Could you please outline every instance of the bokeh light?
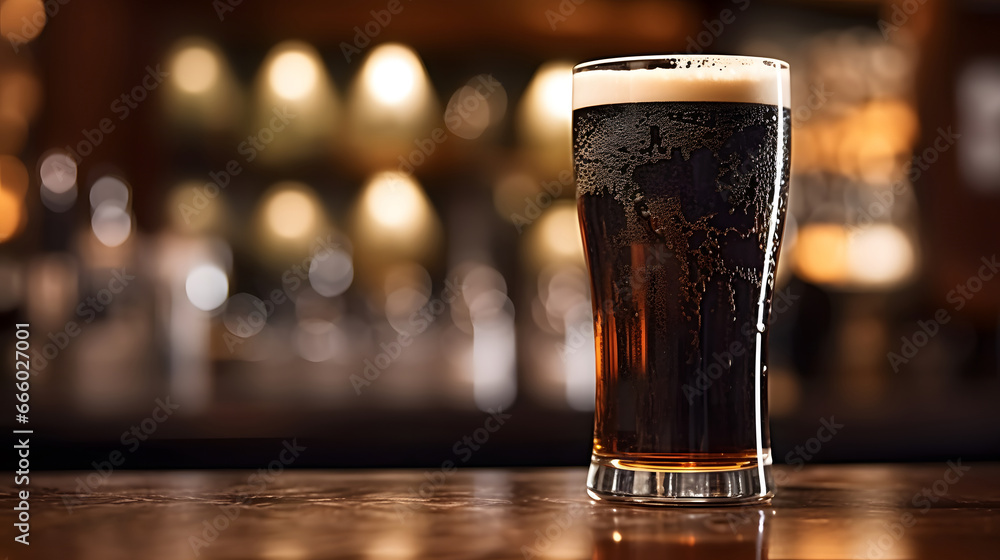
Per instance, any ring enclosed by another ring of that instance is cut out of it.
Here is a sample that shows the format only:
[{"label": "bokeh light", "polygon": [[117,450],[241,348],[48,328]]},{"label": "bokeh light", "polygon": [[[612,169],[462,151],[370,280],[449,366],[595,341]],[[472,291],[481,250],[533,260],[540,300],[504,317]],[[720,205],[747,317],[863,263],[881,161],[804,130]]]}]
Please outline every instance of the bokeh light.
[{"label": "bokeh light", "polygon": [[395,172],[385,172],[376,176],[369,182],[364,195],[364,206],[369,216],[379,224],[388,228],[403,230],[415,227],[421,220],[427,209],[427,203],[420,188],[412,178],[404,174]]},{"label": "bokeh light", "polygon": [[79,189],[75,183],[67,191],[60,193],[56,193],[49,189],[44,187],[40,189],[40,197],[44,206],[51,211],[58,213],[63,213],[73,208],[77,199]]},{"label": "bokeh light", "polygon": [[247,129],[249,146],[245,150],[248,160],[268,165],[289,166],[315,161],[320,158],[329,156],[331,148],[335,149],[341,143],[339,98],[333,82],[318,51],[312,45],[299,41],[285,41],[272,48],[258,70],[253,91],[251,128]]},{"label": "bokeh light", "polygon": [[102,176],[91,187],[89,199],[92,208],[96,208],[107,202],[118,206],[124,209],[128,208],[129,196],[129,188],[121,179],[111,176]]},{"label": "bokeh light", "polygon": [[[2,63],[0,67],[0,153],[13,154],[21,153],[28,137],[29,123],[38,114],[44,101],[44,90],[40,81],[27,63],[17,65]],[[8,4],[4,4],[2,12],[6,13]]]},{"label": "bokeh light", "polygon": [[185,292],[190,302],[196,307],[204,311],[211,311],[219,307],[226,301],[229,287],[228,278],[225,272],[216,265],[204,264],[193,268],[188,274],[185,281]]},{"label": "bokeh light", "polygon": [[351,255],[342,250],[333,248],[321,251],[314,256],[309,267],[308,276],[311,287],[318,293],[326,297],[335,297],[346,291],[350,286],[354,278],[354,270]]},{"label": "bokeh light", "polygon": [[171,224],[176,231],[192,233],[197,232],[202,232],[221,227],[225,221],[226,211],[226,193],[221,193],[214,198],[210,198],[206,195],[205,182],[200,180],[183,181],[171,188],[167,196],[167,204],[163,205]]},{"label": "bokeh light", "polygon": [[336,357],[344,355],[348,351],[346,338],[342,330],[336,325],[327,320],[312,318],[308,318],[300,321],[295,333],[295,342],[299,355],[305,360],[315,363],[321,363]]},{"label": "bokeh light", "polygon": [[524,94],[522,110],[527,117],[541,120],[545,124],[569,124],[572,114],[572,63],[561,61],[545,63],[535,73]]},{"label": "bokeh light", "polygon": [[572,63],[564,61],[555,61],[544,64],[536,71],[523,96],[518,109],[518,131],[522,142],[538,165],[552,175],[569,168],[571,160],[572,76]]},{"label": "bokeh light", "polygon": [[129,238],[132,230],[132,219],[127,210],[113,200],[109,200],[102,203],[94,209],[91,222],[94,235],[102,244],[108,247],[118,247]]},{"label": "bokeh light", "polygon": [[27,169],[23,163],[17,157],[6,155],[0,155],[0,190],[5,190],[14,194],[19,197],[24,197],[28,188],[29,178]]},{"label": "bokeh light", "polygon": [[266,307],[262,300],[249,293],[238,293],[229,298],[226,302],[222,317],[224,326],[231,334],[243,338],[249,338],[259,333],[266,324],[268,315]]},{"label": "bokeh light", "polygon": [[534,84],[540,97],[542,107],[547,115],[554,121],[563,121],[567,119],[567,109],[572,107],[572,67],[566,63],[551,63],[540,68],[534,79]]},{"label": "bokeh light", "polygon": [[[467,302],[472,325],[473,341],[473,361],[472,366],[474,402],[479,409],[485,411],[509,407],[517,397],[516,356],[517,354],[513,304],[505,292],[498,289],[491,289],[481,292],[477,295],[463,294]],[[463,282],[463,293],[466,286]]]},{"label": "bokeh light", "polygon": [[418,88],[422,86],[421,81],[426,79],[423,75],[423,67],[421,61],[413,51],[404,45],[390,43],[381,45],[373,50],[368,58],[362,71],[364,81],[373,98],[383,105],[396,106],[401,105],[419,93]]},{"label": "bokeh light", "polygon": [[319,73],[319,59],[313,48],[303,43],[293,41],[280,44],[272,51],[277,53],[271,61],[268,72],[268,82],[275,93],[280,97],[287,100],[297,100],[305,97],[313,91],[317,84]]},{"label": "bokeh light", "polygon": [[21,199],[11,192],[4,189],[0,189],[0,242],[4,242],[13,236],[18,230],[22,217],[22,204]]},{"label": "bokeh light", "polygon": [[71,189],[76,184],[77,176],[77,166],[73,159],[64,153],[60,152],[54,152],[44,157],[39,167],[39,171],[42,187],[47,189],[57,194],[65,193]]},{"label": "bokeh light", "polygon": [[899,227],[889,224],[878,224],[857,230],[850,236],[847,267],[850,279],[859,284],[874,286],[891,286],[904,280],[914,271],[916,258],[915,251],[910,239]]},{"label": "bokeh light", "polygon": [[356,260],[355,265],[363,275],[371,272],[372,287],[379,286],[387,269],[401,262],[414,261],[426,266],[436,257],[440,247],[442,228],[436,213],[421,187],[412,176],[395,171],[375,173],[366,183],[353,213],[352,239],[356,244],[355,254],[361,254],[366,258]]},{"label": "bokeh light", "polygon": [[310,190],[301,183],[286,182],[277,184],[272,190],[272,194],[264,201],[264,214],[267,225],[278,237],[286,239],[296,239],[304,237],[314,230],[317,220],[317,207],[316,202]]},{"label": "bokeh light", "polygon": [[411,320],[413,313],[417,312],[430,300],[432,285],[430,275],[426,269],[417,263],[408,262],[398,264],[391,267],[386,274],[383,282],[385,298],[385,315],[390,325],[398,332],[415,332],[417,326]]},{"label": "bokeh light", "polygon": [[543,259],[553,259],[583,262],[583,248],[576,206],[574,202],[566,200],[561,200],[554,203],[539,219],[537,225],[538,244],[537,248],[541,253]]},{"label": "bokeh light", "polygon": [[795,270],[798,275],[808,281],[821,284],[840,283],[846,279],[847,241],[848,233],[842,225],[828,223],[814,223],[804,225],[800,228],[794,254]]},{"label": "bokeh light", "polygon": [[6,241],[15,235],[26,220],[27,216],[24,210],[23,201],[28,185],[28,174],[26,168],[20,160],[12,156],[0,155],[0,242]]},{"label": "bokeh light", "polygon": [[445,124],[452,133],[464,139],[473,139],[482,135],[491,122],[491,111],[487,98],[473,87],[467,85],[461,87],[454,93],[449,101],[445,111]]},{"label": "bokeh light", "polygon": [[793,253],[796,274],[808,281],[833,287],[877,288],[893,286],[909,278],[916,267],[916,252],[909,236],[898,226],[891,224],[878,224],[850,230],[839,224],[815,223],[804,226],[800,229]]},{"label": "bokeh light", "polygon": [[164,107],[168,116],[164,124],[167,131],[187,139],[197,138],[205,131],[223,132],[232,130],[239,125],[244,114],[244,93],[226,55],[216,43],[206,37],[190,36],[176,40],[169,51],[166,66],[170,72],[163,95]]},{"label": "bokeh light", "polygon": [[187,93],[196,94],[205,92],[215,85],[219,77],[220,64],[215,52],[203,46],[189,46],[179,51],[174,57],[171,63],[172,76],[178,88]]},{"label": "bokeh light", "polygon": [[0,11],[0,34],[7,40],[13,42],[21,39],[29,41],[37,37],[47,22],[47,17],[43,0],[5,0]]},{"label": "bokeh light", "polygon": [[[441,118],[434,92],[419,56],[409,46],[393,43],[386,43],[373,48],[365,59],[351,86],[348,107],[348,137],[352,149],[352,164],[368,172],[389,168],[401,169],[399,162],[409,160],[415,149],[414,140],[428,138]],[[415,157],[418,166],[423,163],[426,153],[417,150]],[[446,134],[443,128],[439,131]]]},{"label": "bokeh light", "polygon": [[499,271],[489,265],[473,262],[466,262],[453,269],[448,277],[456,278],[461,289],[461,297],[451,302],[451,316],[457,327],[472,336],[471,375],[474,402],[479,410],[508,406],[517,398],[517,382],[515,358],[518,353],[514,325],[514,305],[507,293],[507,281]]}]

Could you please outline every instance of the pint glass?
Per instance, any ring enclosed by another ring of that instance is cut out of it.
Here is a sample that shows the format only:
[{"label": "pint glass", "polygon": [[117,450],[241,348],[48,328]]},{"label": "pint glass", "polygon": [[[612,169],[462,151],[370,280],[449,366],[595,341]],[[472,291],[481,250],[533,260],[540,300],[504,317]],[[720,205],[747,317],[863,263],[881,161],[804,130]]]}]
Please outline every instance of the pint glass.
[{"label": "pint glass", "polygon": [[638,503],[715,505],[767,501],[773,496],[767,391],[768,320],[786,207],[790,146],[789,71],[787,63],[770,59],[731,56],[669,55],[598,60],[576,66],[573,77],[573,151],[579,215],[591,281],[597,368],[595,428],[587,491],[595,499]]}]

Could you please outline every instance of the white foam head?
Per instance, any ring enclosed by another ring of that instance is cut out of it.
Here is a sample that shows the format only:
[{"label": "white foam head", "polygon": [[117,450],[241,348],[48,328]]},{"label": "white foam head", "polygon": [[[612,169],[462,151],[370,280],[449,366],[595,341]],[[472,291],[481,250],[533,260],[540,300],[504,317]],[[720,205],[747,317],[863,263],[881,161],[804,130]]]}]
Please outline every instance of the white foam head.
[{"label": "white foam head", "polygon": [[574,69],[573,84],[573,109],[608,104],[667,101],[734,102],[767,104],[791,108],[788,64],[774,59],[735,56],[665,55],[661,57],[632,57],[602,60],[581,64]]}]

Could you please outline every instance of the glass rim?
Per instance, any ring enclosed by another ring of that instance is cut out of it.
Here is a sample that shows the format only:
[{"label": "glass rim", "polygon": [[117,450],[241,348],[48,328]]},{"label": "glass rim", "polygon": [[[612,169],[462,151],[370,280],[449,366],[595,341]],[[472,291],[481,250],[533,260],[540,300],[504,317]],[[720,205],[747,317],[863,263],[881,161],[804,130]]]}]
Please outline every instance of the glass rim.
[{"label": "glass rim", "polygon": [[646,55],[626,56],[605,58],[582,62],[574,66],[572,70],[574,74],[585,71],[604,70],[625,71],[658,68],[664,67],[647,64],[639,66],[622,68],[617,66],[633,63],[665,63],[669,61],[678,61],[707,60],[733,63],[760,64],[773,67],[778,71],[790,69],[789,64],[781,59],[740,55],[712,54],[663,54],[661,55]]}]

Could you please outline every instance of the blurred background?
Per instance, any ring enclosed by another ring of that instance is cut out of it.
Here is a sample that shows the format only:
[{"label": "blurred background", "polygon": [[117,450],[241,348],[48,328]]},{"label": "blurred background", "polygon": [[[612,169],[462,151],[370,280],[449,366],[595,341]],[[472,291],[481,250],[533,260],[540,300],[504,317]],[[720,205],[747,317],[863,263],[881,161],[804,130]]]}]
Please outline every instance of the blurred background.
[{"label": "blurred background", "polygon": [[[586,465],[591,444],[594,362],[589,291],[576,220],[569,140],[571,66],[588,59],[631,54],[720,52],[781,58],[793,67],[793,174],[771,341],[770,407],[775,460],[782,463],[831,416],[845,427],[809,459],[816,462],[1000,458],[1000,281],[995,258],[1000,242],[1000,3],[974,0],[742,0],[705,2],[640,0],[247,2],[230,0],[141,3],[109,0],[2,0],[0,53],[0,341],[10,350],[18,321],[31,323],[33,467],[87,469],[116,449],[129,449],[124,467],[260,467],[288,437],[308,447],[295,466],[436,466],[498,406],[511,417],[473,453],[467,465]],[[13,377],[12,351],[0,368]]]}]

